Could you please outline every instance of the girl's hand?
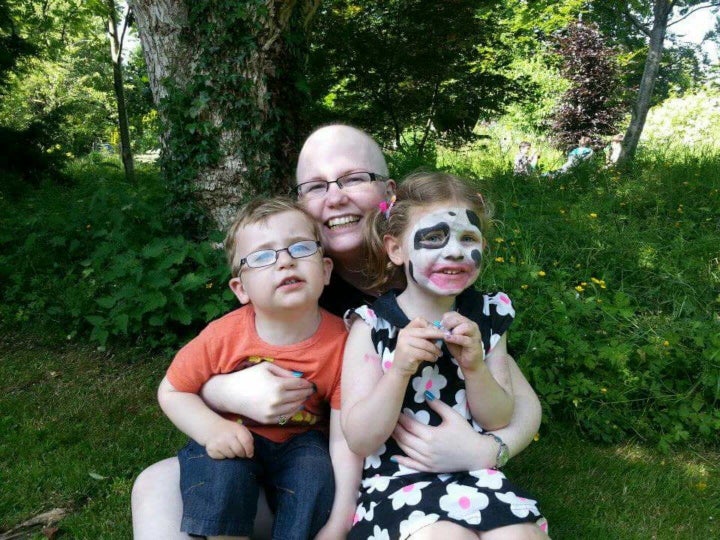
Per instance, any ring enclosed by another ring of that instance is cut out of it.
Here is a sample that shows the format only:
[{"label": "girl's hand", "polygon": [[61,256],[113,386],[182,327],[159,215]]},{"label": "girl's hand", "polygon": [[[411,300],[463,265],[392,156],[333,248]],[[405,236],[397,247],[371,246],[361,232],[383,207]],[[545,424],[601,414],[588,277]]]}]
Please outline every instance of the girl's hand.
[{"label": "girl's hand", "polygon": [[400,415],[398,423],[392,435],[405,455],[394,456],[399,464],[422,472],[447,473],[495,467],[497,447],[492,438],[477,433],[465,418],[445,403],[437,399],[428,402],[429,406],[442,417],[441,424],[433,427],[424,424],[404,414]]},{"label": "girl's hand", "polygon": [[263,424],[277,424],[280,416],[291,417],[298,411],[305,401],[315,390],[312,383],[270,362],[263,362],[258,365],[236,372],[212,377],[202,388],[201,397],[213,410],[240,414]]},{"label": "girl's hand", "polygon": [[441,321],[443,327],[448,332],[443,337],[448,349],[452,355],[458,362],[463,371],[467,370],[472,371],[478,369],[482,364],[485,356],[480,331],[478,325],[474,322],[456,312],[447,312],[443,317]]},{"label": "girl's hand", "polygon": [[408,325],[399,332],[391,370],[396,370],[406,377],[410,377],[415,373],[422,362],[435,362],[442,354],[440,349],[434,342],[443,338],[443,332],[431,325],[425,320],[421,318],[415,318]]}]

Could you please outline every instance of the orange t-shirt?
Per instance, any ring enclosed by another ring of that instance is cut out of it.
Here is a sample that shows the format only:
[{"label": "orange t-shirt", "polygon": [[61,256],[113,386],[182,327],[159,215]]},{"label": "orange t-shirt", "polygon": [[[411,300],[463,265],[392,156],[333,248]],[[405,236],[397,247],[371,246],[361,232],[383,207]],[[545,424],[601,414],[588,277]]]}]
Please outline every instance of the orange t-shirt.
[{"label": "orange t-shirt", "polygon": [[321,322],[316,332],[307,340],[287,346],[276,346],[264,342],[257,333],[255,325],[255,311],[251,304],[242,307],[212,322],[195,338],[183,347],[176,355],[167,372],[168,381],[179,391],[197,394],[207,380],[214,375],[234,372],[264,361],[272,362],[285,369],[303,372],[303,378],[315,384],[318,390],[305,401],[304,410],[298,412],[284,425],[261,425],[247,418],[232,414],[222,414],[225,418],[242,421],[251,431],[276,442],[283,442],[295,435],[311,429],[327,430],[329,423],[329,405],[334,409],[340,409],[340,381],[343,352],[347,334],[343,320],[321,309]]}]

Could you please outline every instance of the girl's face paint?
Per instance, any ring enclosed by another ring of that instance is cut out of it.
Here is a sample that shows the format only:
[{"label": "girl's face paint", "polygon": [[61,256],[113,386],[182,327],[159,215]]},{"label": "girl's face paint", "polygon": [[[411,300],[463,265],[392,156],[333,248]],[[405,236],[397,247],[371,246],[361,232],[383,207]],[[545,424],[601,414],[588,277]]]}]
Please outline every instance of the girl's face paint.
[{"label": "girl's face paint", "polygon": [[452,208],[432,209],[426,213],[421,214],[405,240],[408,256],[408,278],[422,288],[441,295],[455,295],[472,285],[478,277],[482,254],[483,240],[480,228],[480,219],[474,211],[464,207],[450,207]]}]

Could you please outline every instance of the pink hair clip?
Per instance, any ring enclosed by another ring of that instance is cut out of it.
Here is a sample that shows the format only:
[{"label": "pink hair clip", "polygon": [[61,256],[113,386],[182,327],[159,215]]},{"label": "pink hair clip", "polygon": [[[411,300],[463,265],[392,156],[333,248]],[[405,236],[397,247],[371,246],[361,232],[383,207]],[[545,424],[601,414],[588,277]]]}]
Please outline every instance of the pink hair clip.
[{"label": "pink hair clip", "polygon": [[391,210],[395,204],[396,200],[396,196],[394,194],[390,199],[390,201],[386,201],[384,200],[379,203],[378,207],[384,215],[386,219],[389,219]]}]

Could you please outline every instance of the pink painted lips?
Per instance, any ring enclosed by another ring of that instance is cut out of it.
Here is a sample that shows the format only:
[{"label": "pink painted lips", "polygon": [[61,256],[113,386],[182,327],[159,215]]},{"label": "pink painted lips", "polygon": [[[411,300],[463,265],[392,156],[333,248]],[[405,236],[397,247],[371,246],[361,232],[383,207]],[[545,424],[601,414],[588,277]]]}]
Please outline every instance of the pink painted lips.
[{"label": "pink painted lips", "polygon": [[436,266],[430,269],[427,279],[437,287],[444,290],[464,290],[470,283],[468,282],[476,276],[477,269],[474,265],[459,264]]}]

